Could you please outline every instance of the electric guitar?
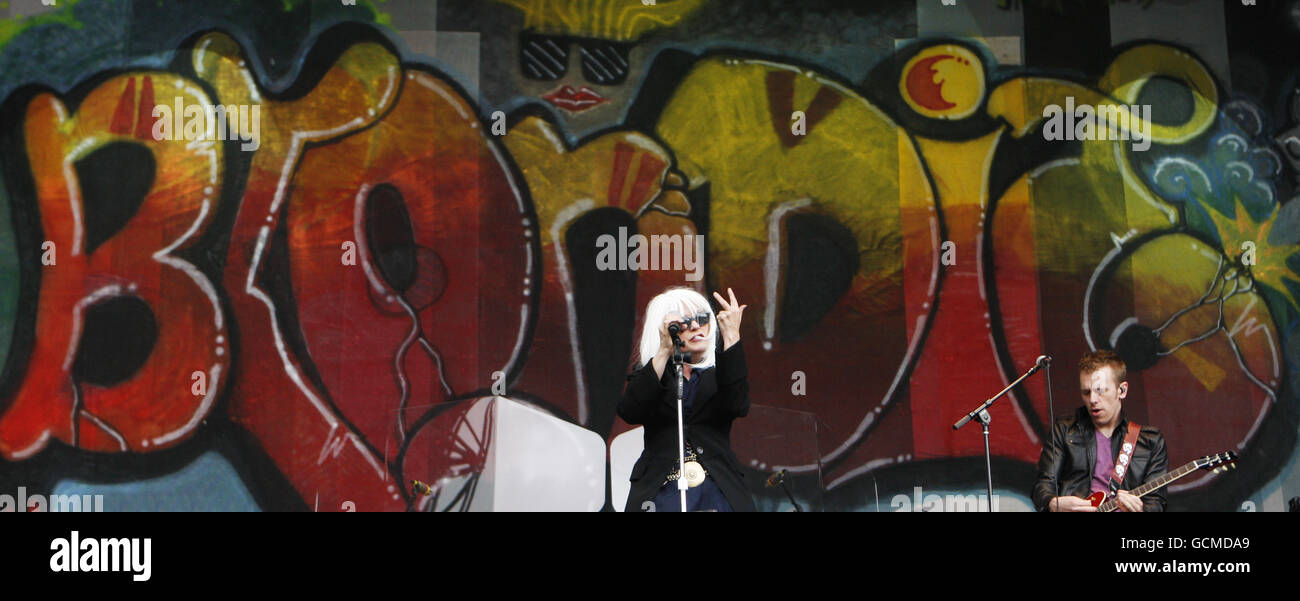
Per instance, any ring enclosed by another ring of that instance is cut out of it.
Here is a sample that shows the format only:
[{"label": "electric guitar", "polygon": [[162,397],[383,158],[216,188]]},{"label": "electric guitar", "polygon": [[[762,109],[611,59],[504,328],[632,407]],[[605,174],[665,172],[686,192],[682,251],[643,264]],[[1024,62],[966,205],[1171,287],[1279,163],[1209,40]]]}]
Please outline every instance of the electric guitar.
[{"label": "electric guitar", "polygon": [[[1199,469],[1212,470],[1216,473],[1222,470],[1226,471],[1233,468],[1238,457],[1234,451],[1226,451],[1218,454],[1206,456],[1192,461],[1151,481],[1133,489],[1130,493],[1138,497],[1142,497],[1194,472]],[[1091,494],[1088,499],[1098,512],[1111,512],[1118,510],[1118,503],[1117,498],[1099,490]]]}]

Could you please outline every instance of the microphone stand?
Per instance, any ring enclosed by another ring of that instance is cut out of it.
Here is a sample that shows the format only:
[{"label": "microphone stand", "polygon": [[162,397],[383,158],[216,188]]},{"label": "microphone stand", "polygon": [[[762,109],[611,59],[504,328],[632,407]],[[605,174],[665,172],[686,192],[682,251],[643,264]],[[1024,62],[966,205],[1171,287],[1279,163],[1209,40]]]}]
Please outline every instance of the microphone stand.
[{"label": "microphone stand", "polygon": [[679,465],[677,482],[680,495],[680,512],[687,512],[686,499],[688,486],[685,471],[685,446],[683,418],[683,394],[684,380],[683,365],[686,353],[683,348],[684,344],[675,332],[670,332],[674,346],[674,350],[670,359],[675,368],[676,380],[677,418]]},{"label": "microphone stand", "polygon": [[[1044,444],[1044,448],[1052,444],[1055,429],[1054,406],[1051,380],[1050,357],[1046,365],[1045,376],[1046,380],[1048,397],[1049,417],[1047,432],[1047,439]],[[1051,502],[1060,496],[1060,473],[1058,469],[1053,475],[1054,481],[1054,493],[1053,500],[1049,500],[1048,509],[1050,513],[1051,510]]]},{"label": "microphone stand", "polygon": [[795,512],[803,512],[802,508],[795,499],[786,484],[783,478],[781,481],[781,486],[785,493],[788,498],[794,507]]},{"label": "microphone stand", "polygon": [[989,428],[991,417],[987,410],[994,402],[1006,394],[1021,382],[1042,368],[1044,362],[1040,361],[1001,391],[984,402],[953,425],[953,430],[958,430],[972,420],[977,420],[982,424],[986,464],[987,483],[988,489],[987,505],[988,511],[992,513],[993,501],[993,492],[991,472],[991,455],[989,443]]},{"label": "microphone stand", "polygon": [[772,475],[766,483],[767,487],[771,488],[777,485],[781,487],[792,504],[794,508],[795,512],[803,512],[802,508],[794,498],[786,483],[785,479],[786,471],[782,469]]}]

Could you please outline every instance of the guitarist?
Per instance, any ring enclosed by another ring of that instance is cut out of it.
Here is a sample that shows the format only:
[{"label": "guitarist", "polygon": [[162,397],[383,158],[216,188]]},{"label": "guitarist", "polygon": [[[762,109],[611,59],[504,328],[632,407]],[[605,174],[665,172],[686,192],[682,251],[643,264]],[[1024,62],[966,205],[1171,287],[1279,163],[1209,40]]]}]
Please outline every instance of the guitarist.
[{"label": "guitarist", "polygon": [[[1038,478],[1031,494],[1038,511],[1097,511],[1087,498],[1091,492],[1104,492],[1107,499],[1115,496],[1120,512],[1164,511],[1166,504],[1165,494],[1161,488],[1139,499],[1128,491],[1164,474],[1167,469],[1166,445],[1163,436],[1157,428],[1146,426],[1132,427],[1122,409],[1122,400],[1127,396],[1126,366],[1118,354],[1109,350],[1099,350],[1085,355],[1080,362],[1080,390],[1084,404],[1073,417],[1058,419],[1054,425],[1049,443],[1042,449],[1038,466]],[[1126,440],[1135,440],[1130,456],[1123,453]]]}]

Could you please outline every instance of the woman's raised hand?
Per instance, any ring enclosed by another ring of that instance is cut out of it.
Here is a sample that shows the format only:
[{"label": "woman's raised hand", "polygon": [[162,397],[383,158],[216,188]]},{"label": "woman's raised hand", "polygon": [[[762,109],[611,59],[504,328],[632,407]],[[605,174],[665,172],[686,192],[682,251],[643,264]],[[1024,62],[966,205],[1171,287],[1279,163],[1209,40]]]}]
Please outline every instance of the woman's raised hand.
[{"label": "woman's raised hand", "polygon": [[739,304],[731,288],[728,288],[729,301],[721,296],[717,291],[713,295],[722,309],[716,314],[723,340],[723,350],[727,349],[740,340],[740,327],[743,315],[743,310],[748,306]]}]

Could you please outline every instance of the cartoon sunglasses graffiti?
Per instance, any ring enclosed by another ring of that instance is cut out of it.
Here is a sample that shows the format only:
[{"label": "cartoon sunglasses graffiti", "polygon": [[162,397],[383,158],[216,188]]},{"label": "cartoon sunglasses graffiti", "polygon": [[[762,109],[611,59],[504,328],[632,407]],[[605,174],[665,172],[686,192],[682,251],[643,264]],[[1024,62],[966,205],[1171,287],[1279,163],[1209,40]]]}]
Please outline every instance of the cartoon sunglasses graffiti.
[{"label": "cartoon sunglasses graffiti", "polygon": [[585,80],[591,83],[602,85],[617,85],[625,82],[629,69],[628,55],[632,44],[600,39],[569,36],[546,35],[533,32],[521,32],[519,38],[521,71],[526,78],[542,81],[554,81],[563,78],[568,70],[572,46],[577,45],[579,53],[582,57],[582,73]]}]

